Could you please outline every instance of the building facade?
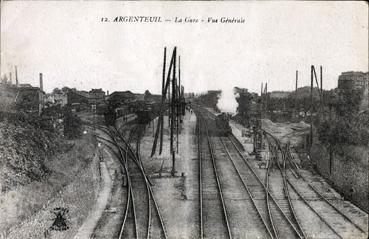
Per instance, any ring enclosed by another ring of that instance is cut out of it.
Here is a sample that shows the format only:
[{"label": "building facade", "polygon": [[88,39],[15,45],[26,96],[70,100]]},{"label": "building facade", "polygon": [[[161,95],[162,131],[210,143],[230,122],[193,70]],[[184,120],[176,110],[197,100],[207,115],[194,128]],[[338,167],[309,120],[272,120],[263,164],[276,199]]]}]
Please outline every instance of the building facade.
[{"label": "building facade", "polygon": [[344,90],[352,89],[357,90],[364,90],[368,88],[368,72],[364,73],[365,72],[358,72],[351,71],[347,72],[342,72],[338,79],[338,88]]},{"label": "building facade", "polygon": [[36,113],[41,114],[43,107],[44,109],[44,104],[45,92],[40,89],[41,88],[35,87],[17,87],[16,103],[19,108],[31,113]]},{"label": "building facade", "polygon": [[368,90],[369,78],[369,72],[363,73],[365,72],[356,72],[352,71],[348,72],[342,72],[338,79],[338,89],[343,90],[360,90],[362,93],[362,100],[360,104],[360,110],[367,110],[369,106]]},{"label": "building facade", "polygon": [[54,93],[47,94],[45,99],[45,103],[48,103],[52,105],[61,105],[61,107],[65,106],[68,102],[67,101],[67,94],[63,92],[52,92]]},{"label": "building facade", "polygon": [[89,93],[89,103],[92,104],[100,104],[104,102],[105,98],[105,93],[101,88],[99,89],[92,89]]}]

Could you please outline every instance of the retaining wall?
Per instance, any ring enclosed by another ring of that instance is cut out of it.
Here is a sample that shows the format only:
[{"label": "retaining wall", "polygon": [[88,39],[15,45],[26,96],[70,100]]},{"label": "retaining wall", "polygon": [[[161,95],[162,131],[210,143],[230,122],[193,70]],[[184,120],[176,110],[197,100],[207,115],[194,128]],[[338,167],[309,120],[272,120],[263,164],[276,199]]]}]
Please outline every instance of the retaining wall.
[{"label": "retaining wall", "polygon": [[329,149],[319,142],[313,144],[310,152],[311,154],[311,159],[316,163],[316,167],[318,171],[331,185],[334,188],[347,200],[349,200],[358,207],[367,212],[369,211],[368,192],[368,161],[369,151],[368,147],[360,146],[342,146],[337,149],[333,150],[331,163],[332,161],[331,173],[329,168],[330,160]]}]

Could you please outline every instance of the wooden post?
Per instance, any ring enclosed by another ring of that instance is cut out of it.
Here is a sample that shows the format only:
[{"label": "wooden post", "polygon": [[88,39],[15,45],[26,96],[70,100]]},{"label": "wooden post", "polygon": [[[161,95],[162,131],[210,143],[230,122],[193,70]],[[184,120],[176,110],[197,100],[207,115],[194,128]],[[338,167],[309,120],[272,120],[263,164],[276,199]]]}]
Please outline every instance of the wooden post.
[{"label": "wooden post", "polygon": [[295,102],[296,117],[297,119],[299,114],[299,110],[298,107],[299,109],[297,102],[298,97],[297,97],[298,81],[298,70],[296,70],[296,74],[295,85],[295,100],[294,98]]},{"label": "wooden post", "polygon": [[264,109],[265,113],[265,117],[267,115],[268,105],[268,96],[267,92],[268,94],[267,87],[267,81],[265,84],[264,92],[265,104]]},{"label": "wooden post", "polygon": [[311,87],[310,98],[311,102],[310,111],[310,122],[311,120],[310,125],[310,147],[312,146],[313,142],[313,119],[312,115],[313,103],[313,79],[314,81],[313,76],[314,67],[315,66],[311,65]]},{"label": "wooden post", "polygon": [[[166,69],[165,71],[166,65],[166,48],[164,48],[164,59],[163,66],[162,83],[162,107],[164,107],[165,101],[165,83]],[[160,120],[160,127],[161,125],[160,132],[160,143],[159,154],[163,153],[162,152],[163,146],[163,134],[164,122],[163,118],[164,118],[163,114],[163,110],[161,110],[160,118],[158,120],[158,125]]]},{"label": "wooden post", "polygon": [[321,100],[320,98],[321,102],[321,112],[322,110],[321,114],[322,114],[321,116],[323,120],[325,119],[324,114],[324,102],[323,87],[323,81],[322,70],[322,66],[320,66],[320,84]]},{"label": "wooden post", "polygon": [[260,113],[262,118],[263,106],[263,81],[261,84],[261,90],[260,94],[261,92],[260,97],[260,106],[261,110]]},{"label": "wooden post", "polygon": [[170,147],[172,155],[172,171],[171,173],[173,177],[175,173],[175,160],[174,141],[174,134],[175,114],[175,110],[176,104],[175,106],[176,96],[176,48],[175,46],[173,54],[174,56],[173,68],[172,81],[172,90],[171,109],[171,137],[170,135],[171,140]]},{"label": "wooden post", "polygon": [[296,76],[295,89],[295,93],[297,93],[298,85],[298,70],[296,70]]},{"label": "wooden post", "polygon": [[16,82],[16,86],[17,88],[19,83],[18,80],[18,75],[17,66],[15,66],[15,78]]},{"label": "wooden post", "polygon": [[178,84],[176,94],[177,92],[176,103],[176,151],[178,155],[179,141],[179,124],[180,100],[180,94],[181,78],[180,61],[180,57],[179,55],[178,62],[178,71],[179,69],[178,78]]}]

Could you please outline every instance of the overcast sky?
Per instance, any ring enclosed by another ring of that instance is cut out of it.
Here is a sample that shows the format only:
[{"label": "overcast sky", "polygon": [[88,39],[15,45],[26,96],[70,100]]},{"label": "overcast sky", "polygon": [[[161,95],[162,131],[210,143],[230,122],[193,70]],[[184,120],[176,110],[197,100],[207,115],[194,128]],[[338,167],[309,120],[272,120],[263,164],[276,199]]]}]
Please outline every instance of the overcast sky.
[{"label": "overcast sky", "polygon": [[[56,87],[68,86],[86,90],[93,88],[100,88],[111,91],[128,89],[137,92],[142,92],[146,89],[156,93],[160,92],[163,48],[177,46],[181,56],[182,76],[186,91],[198,92],[210,89],[219,89],[231,86],[245,87],[253,91],[259,91],[261,82],[268,82],[268,90],[290,90],[294,88],[295,71],[299,70],[299,85],[308,85],[310,80],[310,65],[323,66],[324,74],[324,88],[333,88],[337,86],[338,75],[344,71],[368,71],[368,5],[364,2],[193,2],[95,2],[5,1],[1,9],[1,74],[9,72],[14,65],[18,65],[20,83],[29,83],[38,86],[38,72],[44,73],[44,90],[49,91]],[[157,23],[110,23],[99,22],[102,17],[112,18],[126,15],[139,15],[160,16],[167,19],[172,19],[176,16],[204,19],[208,17],[243,17],[246,21],[242,24],[180,24],[171,22]]]}]

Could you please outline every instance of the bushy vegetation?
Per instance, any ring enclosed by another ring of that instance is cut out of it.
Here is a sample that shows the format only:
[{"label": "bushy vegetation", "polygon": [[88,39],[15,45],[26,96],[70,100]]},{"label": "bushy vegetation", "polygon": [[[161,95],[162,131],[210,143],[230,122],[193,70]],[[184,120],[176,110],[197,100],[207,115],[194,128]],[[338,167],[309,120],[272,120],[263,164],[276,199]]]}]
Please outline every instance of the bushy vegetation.
[{"label": "bushy vegetation", "polygon": [[36,129],[48,131],[52,133],[54,132],[54,129],[51,121],[46,118],[42,117],[37,114],[32,114],[21,111],[16,111],[18,112],[0,112],[0,121],[3,122],[7,122],[13,124],[11,125],[19,126],[25,128],[34,128]]},{"label": "bushy vegetation", "polygon": [[221,112],[220,111],[217,106],[219,97],[220,97],[221,91],[208,91],[208,92],[200,96],[198,100],[199,100],[199,103],[207,107],[212,108],[216,111],[219,112]]},{"label": "bushy vegetation", "polygon": [[0,172],[1,190],[5,191],[17,185],[23,185],[35,180],[37,181],[46,175],[49,171],[43,166],[46,158],[62,151],[66,146],[58,133],[51,130],[47,121],[40,120],[39,116],[25,114],[21,112],[16,112],[18,113],[7,114],[0,123],[0,158],[2,159],[0,162]]},{"label": "bushy vegetation", "polygon": [[357,118],[345,119],[341,118],[337,118],[329,121],[325,121],[318,127],[319,139],[320,141],[327,145],[337,146],[338,145],[367,145],[369,142],[369,132],[368,128],[357,127],[357,123],[359,123]]},{"label": "bushy vegetation", "polygon": [[237,115],[235,116],[235,120],[247,127],[249,127],[251,118],[250,117],[250,106],[253,99],[253,95],[245,90],[241,92],[236,92],[238,93],[238,97],[236,97],[236,100],[238,104],[237,111]]},{"label": "bushy vegetation", "polygon": [[[308,111],[313,111],[313,112],[318,110],[317,108],[319,104],[319,95],[318,88],[315,87],[313,90],[313,104],[311,104],[311,93],[310,95],[311,87],[301,87],[295,92],[291,92],[287,97],[283,98],[274,98],[270,97],[270,92],[268,96],[268,101],[267,110],[268,112],[281,111],[290,111],[294,110],[300,112],[304,112],[306,117]],[[327,95],[328,91],[323,91],[323,95]]]},{"label": "bushy vegetation", "polygon": [[369,141],[369,135],[368,118],[363,116],[359,110],[362,93],[356,90],[352,90],[350,91],[339,91],[333,92],[328,96],[327,103],[330,110],[333,116],[320,123],[318,128],[319,140],[325,144],[330,146],[349,145],[368,145]]},{"label": "bushy vegetation", "polygon": [[79,138],[83,133],[83,124],[81,119],[76,115],[71,112],[72,111],[67,110],[64,115],[64,119],[63,124],[64,122],[64,136],[68,139],[72,139]]}]

